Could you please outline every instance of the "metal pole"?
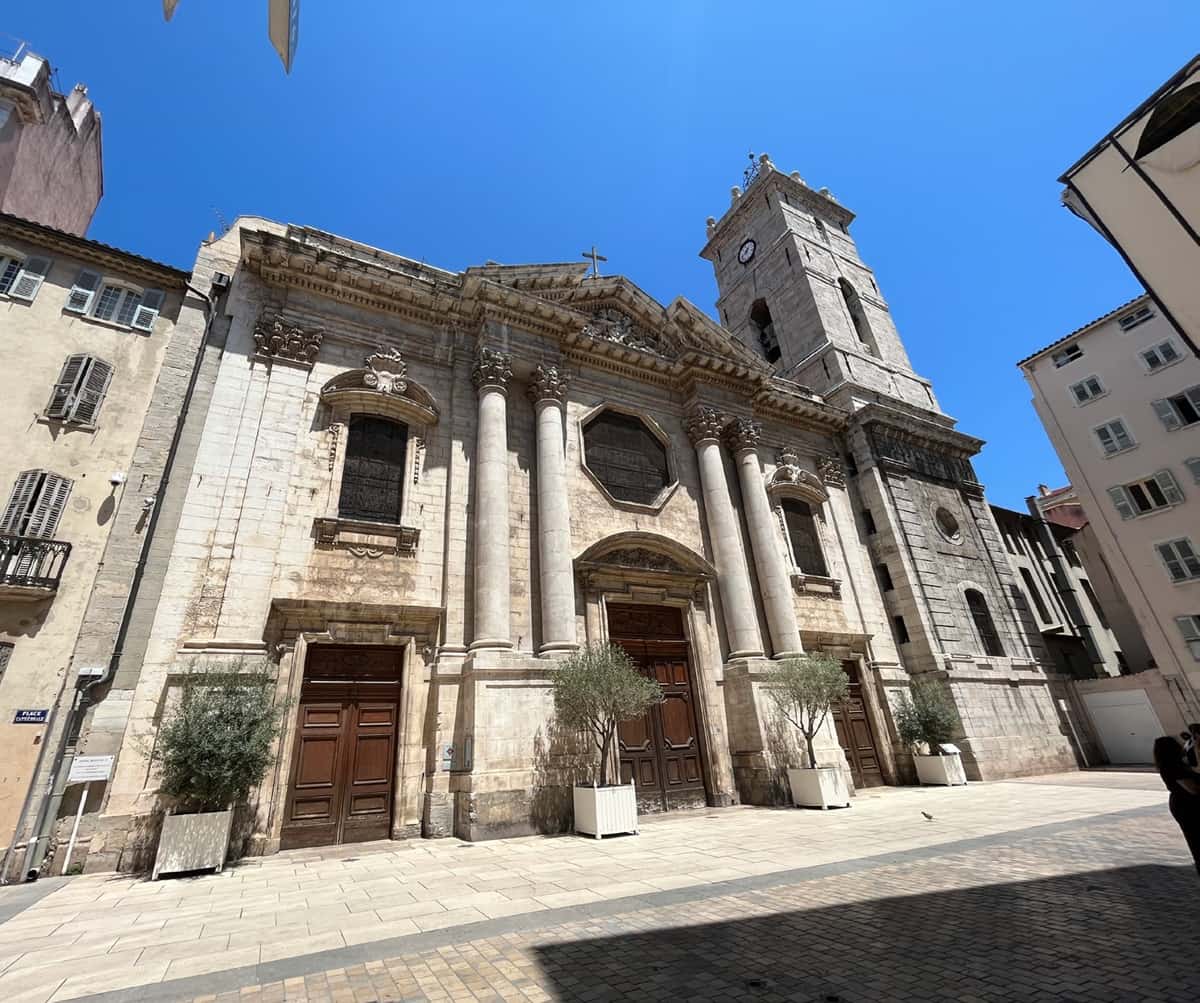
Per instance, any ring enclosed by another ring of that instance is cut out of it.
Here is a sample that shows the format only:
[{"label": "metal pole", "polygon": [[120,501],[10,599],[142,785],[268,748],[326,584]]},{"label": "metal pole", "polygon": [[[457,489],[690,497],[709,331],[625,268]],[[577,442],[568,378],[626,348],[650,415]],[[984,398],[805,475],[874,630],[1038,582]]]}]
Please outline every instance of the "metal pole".
[{"label": "metal pole", "polygon": [[67,875],[71,858],[76,841],[79,826],[87,801],[90,788],[90,782],[86,782],[83,788],[68,845],[61,873]]}]

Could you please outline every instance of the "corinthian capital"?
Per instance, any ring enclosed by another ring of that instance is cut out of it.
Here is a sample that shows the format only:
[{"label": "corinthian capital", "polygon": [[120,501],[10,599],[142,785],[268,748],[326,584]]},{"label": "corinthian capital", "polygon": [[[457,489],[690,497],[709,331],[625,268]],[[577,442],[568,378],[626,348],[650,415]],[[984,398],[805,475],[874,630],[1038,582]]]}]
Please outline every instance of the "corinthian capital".
[{"label": "corinthian capital", "polygon": [[712,407],[702,405],[695,408],[690,412],[685,420],[685,429],[694,445],[698,445],[702,442],[713,440],[719,440],[722,430],[728,420],[728,416]]},{"label": "corinthian capital", "polygon": [[512,373],[510,356],[502,352],[484,347],[480,347],[471,374],[477,392],[481,393],[486,389],[497,389],[504,391]]},{"label": "corinthian capital", "polygon": [[761,437],[761,424],[751,419],[739,417],[733,420],[725,429],[726,440],[735,454],[748,449],[755,449]]},{"label": "corinthian capital", "polygon": [[565,400],[569,378],[555,365],[537,365],[527,391],[527,396],[535,405],[544,402],[556,402],[560,403]]}]

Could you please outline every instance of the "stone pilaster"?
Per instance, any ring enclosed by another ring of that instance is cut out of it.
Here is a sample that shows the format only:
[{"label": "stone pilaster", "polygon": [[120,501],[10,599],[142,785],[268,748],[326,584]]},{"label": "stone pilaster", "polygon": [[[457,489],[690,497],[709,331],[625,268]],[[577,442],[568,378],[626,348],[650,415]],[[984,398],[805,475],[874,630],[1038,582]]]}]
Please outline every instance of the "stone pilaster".
[{"label": "stone pilaster", "polygon": [[489,648],[510,648],[510,586],[507,418],[506,407],[508,382],[511,377],[511,360],[505,353],[481,347],[472,370],[472,379],[478,394],[478,417],[474,480],[474,639],[470,650]]},{"label": "stone pilaster", "polygon": [[568,380],[557,367],[538,365],[528,388],[528,397],[534,404],[536,416],[538,557],[539,556],[542,641],[539,651],[543,654],[577,649],[569,506],[564,451],[565,399]]},{"label": "stone pilaster", "polygon": [[720,449],[720,436],[728,417],[711,407],[699,406],[688,415],[685,425],[697,453],[704,507],[718,580],[730,646],[729,658],[762,657],[763,651],[745,557],[742,547],[736,515],[731,501]]},{"label": "stone pilaster", "polygon": [[803,652],[799,633],[791,585],[779,542],[777,526],[773,517],[757,449],[762,427],[752,419],[736,418],[724,431],[736,461],[749,530],[754,561],[775,658],[792,657]]}]

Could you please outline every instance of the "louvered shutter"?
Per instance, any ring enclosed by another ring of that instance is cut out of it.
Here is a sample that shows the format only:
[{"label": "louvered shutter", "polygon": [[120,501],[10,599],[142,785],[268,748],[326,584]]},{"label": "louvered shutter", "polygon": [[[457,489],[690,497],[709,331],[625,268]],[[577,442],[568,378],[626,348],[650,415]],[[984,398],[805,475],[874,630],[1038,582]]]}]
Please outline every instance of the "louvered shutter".
[{"label": "louvered shutter", "polygon": [[1187,459],[1184,462],[1196,483],[1200,485],[1200,457]]},{"label": "louvered shutter", "polygon": [[141,305],[137,308],[132,321],[132,326],[137,329],[145,331],[151,331],[165,296],[162,291],[149,289],[144,292]]},{"label": "louvered shutter", "polygon": [[1184,500],[1184,496],[1173,474],[1168,470],[1164,469],[1154,474],[1154,478],[1169,504],[1181,504]]},{"label": "louvered shutter", "polygon": [[1164,563],[1172,580],[1177,581],[1182,580],[1187,576],[1182,563],[1175,553],[1173,545],[1168,543],[1156,545],[1156,549]]},{"label": "louvered shutter", "polygon": [[75,401],[71,417],[75,421],[89,425],[94,424],[110,382],[112,374],[112,366],[100,359],[92,358]]},{"label": "louvered shutter", "polygon": [[50,269],[51,260],[44,257],[30,257],[25,262],[21,272],[16,279],[9,292],[11,298],[32,302]]},{"label": "louvered shutter", "polygon": [[84,354],[78,354],[67,357],[54,388],[45,412],[47,417],[66,420],[71,417],[72,409],[76,399],[76,388],[81,374],[90,357]]},{"label": "louvered shutter", "polygon": [[57,527],[73,482],[54,473],[46,473],[25,533],[26,536],[47,538],[52,537]]},{"label": "louvered shutter", "polygon": [[1136,512],[1128,497],[1125,487],[1117,486],[1108,489],[1108,493],[1116,509],[1124,521],[1134,517]]},{"label": "louvered shutter", "polygon": [[71,312],[80,313],[86,313],[91,304],[101,278],[99,274],[86,269],[81,271],[69,295],[64,309]]},{"label": "louvered shutter", "polygon": [[28,470],[20,473],[10,495],[0,526],[0,533],[15,535],[22,535],[22,523],[34,496],[43,473],[41,470]]},{"label": "louvered shutter", "polygon": [[1173,430],[1181,427],[1181,422],[1178,414],[1175,408],[1168,399],[1158,399],[1151,402],[1154,410],[1159,419],[1168,430]]}]

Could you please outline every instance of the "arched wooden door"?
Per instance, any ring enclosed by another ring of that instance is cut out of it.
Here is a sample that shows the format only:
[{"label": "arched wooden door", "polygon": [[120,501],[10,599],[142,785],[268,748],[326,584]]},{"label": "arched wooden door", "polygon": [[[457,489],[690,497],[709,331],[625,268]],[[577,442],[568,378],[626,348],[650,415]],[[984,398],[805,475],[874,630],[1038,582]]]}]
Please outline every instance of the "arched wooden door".
[{"label": "arched wooden door", "polygon": [[640,810],[652,812],[707,805],[703,742],[699,727],[687,643],[683,636],[681,611],[673,607],[612,604],[608,605],[610,640],[624,648],[644,674],[659,681],[664,700],[639,720],[622,723],[618,728],[619,769],[622,782],[635,782]]},{"label": "arched wooden door", "polygon": [[388,838],[391,832],[400,695],[400,652],[392,649],[314,647],[308,654],[297,720],[297,731],[280,847],[289,848],[355,842]]}]

